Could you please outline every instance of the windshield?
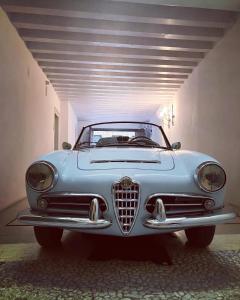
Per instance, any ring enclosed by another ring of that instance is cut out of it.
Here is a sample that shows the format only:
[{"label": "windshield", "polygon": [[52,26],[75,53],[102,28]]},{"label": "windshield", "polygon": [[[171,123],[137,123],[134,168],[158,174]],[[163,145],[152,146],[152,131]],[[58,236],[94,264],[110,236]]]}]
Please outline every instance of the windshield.
[{"label": "windshield", "polygon": [[149,123],[139,122],[110,122],[108,123],[100,123],[91,125],[83,128],[79,138],[75,145],[74,149],[78,149],[88,147],[147,147],[156,148],[171,149],[170,145],[161,127],[157,125]]}]

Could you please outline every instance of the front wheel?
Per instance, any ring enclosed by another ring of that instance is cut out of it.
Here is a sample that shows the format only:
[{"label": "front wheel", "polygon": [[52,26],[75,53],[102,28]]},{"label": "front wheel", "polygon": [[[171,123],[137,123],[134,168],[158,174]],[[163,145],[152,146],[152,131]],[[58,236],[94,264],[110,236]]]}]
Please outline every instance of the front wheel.
[{"label": "front wheel", "polygon": [[63,229],[59,228],[45,227],[34,226],[34,231],[35,237],[37,241],[42,247],[47,248],[55,247],[60,245],[63,232]]},{"label": "front wheel", "polygon": [[197,247],[202,248],[209,246],[212,241],[214,237],[215,231],[215,227],[217,226],[206,226],[202,227],[195,227],[186,229],[185,232],[187,238],[190,245]]}]

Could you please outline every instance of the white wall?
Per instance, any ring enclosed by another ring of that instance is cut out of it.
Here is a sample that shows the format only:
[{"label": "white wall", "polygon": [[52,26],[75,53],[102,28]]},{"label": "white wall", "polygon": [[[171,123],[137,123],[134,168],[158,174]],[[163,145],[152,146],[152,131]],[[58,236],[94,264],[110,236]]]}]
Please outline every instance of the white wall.
[{"label": "white wall", "polygon": [[184,148],[205,152],[215,157],[222,163],[226,170],[228,175],[227,190],[227,201],[240,209],[240,192],[239,188],[240,180],[240,19],[233,27],[199,65],[182,87],[178,93],[176,99],[175,113],[176,115],[175,126],[166,130],[172,142],[180,140]]},{"label": "white wall", "polygon": [[30,53],[2,10],[0,8],[0,139],[1,143],[0,152],[0,169],[1,173],[0,182],[0,210],[25,196],[24,178],[26,169],[29,164],[40,155],[53,150],[54,146],[54,111],[60,112],[60,102],[52,86],[48,84],[46,96],[46,77]]}]

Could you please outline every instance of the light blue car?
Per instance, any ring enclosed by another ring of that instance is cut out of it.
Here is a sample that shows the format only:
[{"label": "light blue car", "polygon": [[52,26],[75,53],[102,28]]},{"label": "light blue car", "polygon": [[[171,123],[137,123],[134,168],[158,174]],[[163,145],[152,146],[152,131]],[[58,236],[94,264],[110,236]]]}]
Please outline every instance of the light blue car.
[{"label": "light blue car", "polygon": [[24,224],[33,225],[36,238],[40,245],[44,247],[55,246],[60,243],[64,229],[96,234],[129,237],[134,236],[160,234],[184,229],[188,240],[191,244],[200,247],[205,247],[209,245],[214,237],[215,225],[235,218],[235,213],[223,211],[224,203],[224,188],[226,181],[225,171],[215,159],[205,154],[191,151],[181,151],[181,143],[170,144],[161,126],[155,124],[143,122],[109,122],[94,124],[84,127],[73,149],[69,143],[63,143],[64,151],[56,151],[43,156],[29,167],[26,173],[26,187],[30,209],[18,214],[18,220]]}]

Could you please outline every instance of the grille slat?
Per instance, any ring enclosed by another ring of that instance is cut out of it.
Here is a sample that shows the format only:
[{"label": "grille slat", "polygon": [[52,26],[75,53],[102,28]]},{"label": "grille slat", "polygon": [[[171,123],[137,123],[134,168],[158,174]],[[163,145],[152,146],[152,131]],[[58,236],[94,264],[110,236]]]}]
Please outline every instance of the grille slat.
[{"label": "grille slat", "polygon": [[52,206],[59,206],[57,205],[64,206],[64,205],[71,206],[82,206],[80,207],[84,206],[88,207],[91,205],[88,203],[78,203],[64,202],[58,203],[60,202],[51,202],[50,201],[49,206],[51,205]]},{"label": "grille slat", "polygon": [[184,204],[177,203],[173,203],[171,204],[165,204],[165,207],[170,206],[183,207],[188,206],[186,207],[193,206],[200,206],[201,208],[202,204],[198,203],[188,203],[190,204],[182,203]]},{"label": "grille slat", "polygon": [[[122,197],[117,199],[119,200],[117,201],[122,202],[127,202],[125,201],[127,200]],[[128,201],[128,203],[132,201],[133,202],[135,202],[136,199],[134,198],[129,198]],[[127,198],[127,197],[126,196],[126,198]]]},{"label": "grille slat", "polygon": [[120,207],[117,208],[120,210],[126,209],[127,207],[127,209],[132,211],[133,210],[134,212],[135,208],[136,207],[128,207],[128,205],[125,209],[125,206],[124,208]]},{"label": "grille slat", "polygon": [[[120,190],[116,190],[115,193],[129,193],[129,191]],[[130,192],[133,194],[138,194],[138,191],[134,191],[136,190]]]},{"label": "grille slat", "polygon": [[[186,212],[187,211],[183,209],[173,210],[174,209],[170,210],[167,212],[167,215],[172,215],[181,214],[185,214]],[[187,213],[189,214],[194,213],[192,214],[197,213],[203,212],[206,210],[202,209],[190,209],[192,210],[188,210]]]},{"label": "grille slat", "polygon": [[113,200],[114,200],[116,216],[121,229],[124,234],[128,234],[131,230],[135,220],[138,207],[140,194],[139,191],[139,186],[137,183],[133,183],[130,187],[126,188],[120,183],[115,183],[113,186]]},{"label": "grille slat", "polygon": [[80,210],[80,209],[76,211],[77,210],[71,209],[63,209],[65,210],[61,209],[61,210],[54,208],[52,208],[47,211],[51,213],[52,214],[57,215],[61,214],[62,215],[76,215],[80,217],[87,217],[89,213],[89,210]]}]

